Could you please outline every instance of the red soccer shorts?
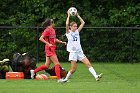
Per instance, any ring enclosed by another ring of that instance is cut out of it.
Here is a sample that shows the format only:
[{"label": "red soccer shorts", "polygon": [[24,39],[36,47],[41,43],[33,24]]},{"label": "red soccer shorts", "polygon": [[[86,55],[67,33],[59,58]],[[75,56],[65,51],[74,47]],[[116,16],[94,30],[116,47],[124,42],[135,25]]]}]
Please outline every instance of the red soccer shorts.
[{"label": "red soccer shorts", "polygon": [[49,57],[57,54],[55,52],[56,48],[54,47],[50,47],[46,49],[45,48],[46,56]]}]

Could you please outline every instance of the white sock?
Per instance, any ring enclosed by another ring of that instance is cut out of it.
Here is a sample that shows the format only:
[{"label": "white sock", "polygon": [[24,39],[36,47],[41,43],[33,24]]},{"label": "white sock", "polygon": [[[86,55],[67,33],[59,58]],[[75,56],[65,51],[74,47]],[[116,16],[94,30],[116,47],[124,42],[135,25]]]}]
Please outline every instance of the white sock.
[{"label": "white sock", "polygon": [[73,74],[69,71],[67,74],[65,79],[68,80],[72,75]]},{"label": "white sock", "polygon": [[98,77],[93,67],[90,67],[89,70],[92,75],[96,78]]}]

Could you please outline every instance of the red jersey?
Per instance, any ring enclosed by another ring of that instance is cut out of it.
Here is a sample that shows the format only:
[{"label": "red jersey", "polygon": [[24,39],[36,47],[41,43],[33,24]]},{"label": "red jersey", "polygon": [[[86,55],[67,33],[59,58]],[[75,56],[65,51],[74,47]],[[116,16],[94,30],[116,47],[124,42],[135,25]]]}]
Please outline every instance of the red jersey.
[{"label": "red jersey", "polygon": [[44,37],[45,41],[53,45],[54,46],[49,47],[47,43],[45,46],[45,53],[47,49],[48,51],[50,48],[54,50],[56,49],[56,43],[55,42],[56,38],[56,34],[54,29],[52,28],[46,28],[42,34]]}]

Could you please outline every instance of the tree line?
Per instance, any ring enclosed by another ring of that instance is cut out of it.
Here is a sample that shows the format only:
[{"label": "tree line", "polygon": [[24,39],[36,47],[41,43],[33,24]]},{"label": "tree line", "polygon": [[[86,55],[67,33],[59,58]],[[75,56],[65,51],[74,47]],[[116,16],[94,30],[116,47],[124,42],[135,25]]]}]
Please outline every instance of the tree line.
[{"label": "tree line", "polygon": [[[42,26],[42,22],[47,18],[50,18],[54,19],[56,28],[57,27],[64,27],[65,25],[66,15],[67,17],[66,11],[72,6],[76,7],[78,11],[78,12],[85,21],[86,22],[85,27],[139,27],[140,25],[139,14],[140,16],[140,4],[139,0],[124,0],[120,1],[116,0],[50,0],[13,0],[1,0],[0,3],[0,26]],[[87,53],[91,60],[96,61],[123,61],[127,62],[131,60],[133,58],[135,63],[140,61],[139,47],[140,35],[139,29],[133,30],[122,29],[118,29],[113,31],[110,29],[83,29],[82,36],[80,37],[84,40],[81,41],[84,47],[85,52]],[[11,55],[15,50],[21,52],[25,52],[31,50],[33,51],[33,54],[36,50],[36,40],[37,36],[36,29],[21,29],[15,28],[17,29],[0,29],[1,30],[0,39],[1,55],[0,59],[11,56]],[[56,29],[59,37],[64,34],[65,30],[66,29]],[[65,55],[67,55],[67,53],[62,52],[60,47],[60,51],[57,52],[61,54],[60,55],[64,54],[64,56],[59,56],[66,61]],[[41,42],[40,46],[41,52],[41,59],[43,59],[43,45]],[[70,21],[71,20],[78,21],[76,17],[71,17]],[[105,47],[108,51],[109,52],[104,52]],[[42,31],[40,28],[40,32]],[[101,39],[101,37],[103,38],[105,39]],[[133,42],[130,41],[132,40]]]}]

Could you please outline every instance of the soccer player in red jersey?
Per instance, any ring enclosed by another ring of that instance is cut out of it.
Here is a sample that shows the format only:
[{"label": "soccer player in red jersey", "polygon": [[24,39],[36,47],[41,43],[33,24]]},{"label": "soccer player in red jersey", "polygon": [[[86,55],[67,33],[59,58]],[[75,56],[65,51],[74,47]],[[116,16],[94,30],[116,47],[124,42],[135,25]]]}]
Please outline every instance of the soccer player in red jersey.
[{"label": "soccer player in red jersey", "polygon": [[65,44],[66,46],[66,42],[63,42],[57,39],[56,36],[55,30],[54,27],[54,23],[52,19],[46,19],[44,23],[44,27],[46,27],[44,31],[39,39],[41,41],[44,43],[45,43],[45,49],[46,57],[46,61],[45,65],[42,65],[34,70],[30,70],[31,74],[31,78],[34,79],[35,72],[36,73],[40,71],[48,69],[51,63],[53,62],[55,66],[55,72],[59,83],[60,79],[61,81],[60,68],[60,64],[57,57],[55,50],[56,50],[56,42],[58,43]]}]

